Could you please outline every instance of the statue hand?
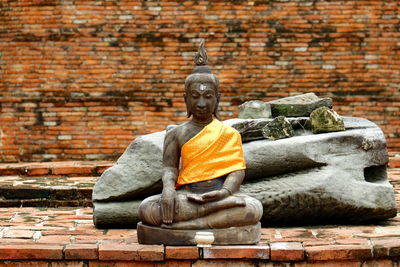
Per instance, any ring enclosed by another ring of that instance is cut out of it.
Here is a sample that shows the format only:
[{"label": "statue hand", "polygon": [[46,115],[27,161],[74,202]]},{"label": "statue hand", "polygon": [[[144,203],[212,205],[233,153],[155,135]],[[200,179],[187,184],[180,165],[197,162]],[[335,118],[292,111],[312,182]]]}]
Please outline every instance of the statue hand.
[{"label": "statue hand", "polygon": [[209,192],[199,195],[195,194],[191,194],[187,196],[188,200],[199,203],[204,203],[208,202],[215,201],[222,199],[230,195],[229,191],[222,189],[221,190],[217,190]]},{"label": "statue hand", "polygon": [[162,220],[163,224],[171,224],[173,221],[175,207],[175,203],[176,191],[173,189],[164,189],[162,193],[160,206],[161,204],[161,210]]},{"label": "statue hand", "polygon": [[221,190],[217,190],[205,193],[201,195],[205,202],[216,201],[225,198],[229,196],[229,191],[222,189]]}]

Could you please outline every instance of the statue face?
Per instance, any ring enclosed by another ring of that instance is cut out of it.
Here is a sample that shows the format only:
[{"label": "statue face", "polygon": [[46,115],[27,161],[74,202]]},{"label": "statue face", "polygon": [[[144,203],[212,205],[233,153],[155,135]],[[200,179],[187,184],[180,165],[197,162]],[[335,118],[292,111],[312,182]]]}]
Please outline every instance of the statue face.
[{"label": "statue face", "polygon": [[185,100],[189,116],[191,113],[194,119],[201,121],[205,121],[210,119],[215,112],[217,107],[218,102],[218,98],[215,86],[211,83],[192,83],[186,92],[185,96]]}]

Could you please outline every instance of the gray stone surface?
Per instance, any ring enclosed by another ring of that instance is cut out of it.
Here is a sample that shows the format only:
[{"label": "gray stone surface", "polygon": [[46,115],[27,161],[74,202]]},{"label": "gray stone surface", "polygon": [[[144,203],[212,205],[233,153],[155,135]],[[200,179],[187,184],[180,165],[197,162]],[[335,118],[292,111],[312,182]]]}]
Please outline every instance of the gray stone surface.
[{"label": "gray stone surface", "polygon": [[347,131],[304,136],[300,136],[274,141],[256,141],[243,144],[247,163],[246,177],[253,182],[242,185],[241,192],[260,200],[263,204],[264,208],[263,222],[271,225],[292,224],[334,223],[338,222],[355,223],[389,218],[396,216],[396,208],[393,190],[387,179],[386,166],[388,159],[385,140],[383,133],[376,125],[364,119],[356,118],[343,118]]},{"label": "gray stone surface", "polygon": [[[254,119],[256,120],[250,119],[245,120],[239,119],[231,119],[224,122],[231,126],[240,132],[242,138],[242,142],[247,142],[256,140],[265,139],[262,129],[274,119]],[[294,131],[294,136],[309,135],[313,133],[311,131],[309,117],[289,117],[285,120],[289,121]]]},{"label": "gray stone surface", "polygon": [[344,131],[345,129],[343,119],[333,110],[329,108],[325,107],[320,107],[312,112],[310,115],[310,119],[311,129],[314,134],[319,133],[327,132]]},{"label": "gray stone surface", "polygon": [[290,117],[298,117],[309,116],[312,111],[320,107],[325,106],[331,108],[332,106],[332,98],[320,98],[313,93],[305,94],[283,98],[276,100],[268,102],[271,106],[271,109],[273,117],[281,116]]},{"label": "gray stone surface", "polygon": [[[176,245],[196,245],[194,238],[197,231],[195,230],[178,230],[168,229],[146,225],[141,222],[137,225],[138,233],[138,240],[140,244],[153,244]],[[200,230],[198,231],[213,232],[215,240],[212,245],[226,245],[255,244],[260,241],[261,233],[261,224],[259,223],[255,225],[249,225],[238,227],[234,227],[214,229],[208,229]]]},{"label": "gray stone surface", "polygon": [[138,210],[141,200],[133,200],[129,201],[122,201],[100,202],[93,202],[94,207],[93,220],[94,223],[97,228],[135,228],[137,223],[140,221],[138,215]]},{"label": "gray stone surface", "polygon": [[118,160],[116,164],[104,172],[94,187],[92,197],[93,201],[110,201],[132,199],[139,198],[159,193],[162,188],[161,178],[162,174],[162,154],[165,131],[141,136],[133,141]]},{"label": "gray stone surface", "polygon": [[270,104],[267,103],[259,100],[254,100],[252,101],[248,101],[239,106],[239,113],[238,117],[242,119],[251,119],[266,118],[270,118],[272,117]]},{"label": "gray stone surface", "polygon": [[[362,118],[343,117],[346,131],[326,133],[314,135],[310,132],[307,118],[289,119],[295,130],[295,137],[272,141],[266,139],[244,143],[243,147],[247,165],[245,183],[242,187],[241,191],[261,201],[264,206],[263,224],[299,224],[345,222],[361,222],[389,218],[397,215],[392,186],[387,182],[386,167],[388,160],[385,138],[381,130],[374,123]],[[93,197],[96,201],[138,200],[161,191],[162,147],[164,132],[160,132],[137,139],[132,143],[114,166],[102,175],[94,190]],[[247,120],[235,119],[224,122],[230,125],[240,128],[262,137],[261,127],[271,121],[270,119],[260,120]],[[98,208],[95,202],[95,215],[98,219]]]},{"label": "gray stone surface", "polygon": [[262,133],[265,138],[273,140],[281,139],[290,137],[294,136],[294,131],[292,126],[290,122],[283,116],[278,116],[270,122],[264,127],[262,129]]}]

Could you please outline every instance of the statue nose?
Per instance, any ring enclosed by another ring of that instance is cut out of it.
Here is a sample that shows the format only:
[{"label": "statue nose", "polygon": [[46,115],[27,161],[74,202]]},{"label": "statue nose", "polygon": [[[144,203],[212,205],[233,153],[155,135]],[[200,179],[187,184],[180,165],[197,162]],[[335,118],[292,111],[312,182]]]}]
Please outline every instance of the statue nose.
[{"label": "statue nose", "polygon": [[206,108],[206,103],[203,98],[200,98],[199,101],[198,101],[196,106],[198,106],[196,107],[202,109]]}]

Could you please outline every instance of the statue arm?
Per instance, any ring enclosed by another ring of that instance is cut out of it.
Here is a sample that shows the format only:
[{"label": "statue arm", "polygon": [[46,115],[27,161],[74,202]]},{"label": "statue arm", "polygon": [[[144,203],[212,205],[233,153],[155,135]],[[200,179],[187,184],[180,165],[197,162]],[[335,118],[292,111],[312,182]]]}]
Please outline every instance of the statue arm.
[{"label": "statue arm", "polygon": [[229,174],[225,180],[223,187],[219,190],[216,190],[199,195],[194,194],[188,195],[188,199],[193,202],[202,203],[221,200],[239,191],[240,187],[245,175],[245,171],[243,170],[239,170],[233,172]]},{"label": "statue arm", "polygon": [[233,194],[239,191],[241,185],[244,179],[245,175],[245,171],[243,170],[237,170],[239,171],[235,171],[229,174],[225,180],[224,184],[221,190],[225,190],[229,192],[229,195]]},{"label": "statue arm", "polygon": [[162,220],[164,224],[171,224],[173,221],[175,206],[176,193],[175,189],[175,185],[178,174],[179,162],[180,154],[178,146],[176,139],[176,133],[175,129],[167,132],[164,142],[163,165],[163,177],[162,175],[163,189],[161,199],[161,210]]}]

